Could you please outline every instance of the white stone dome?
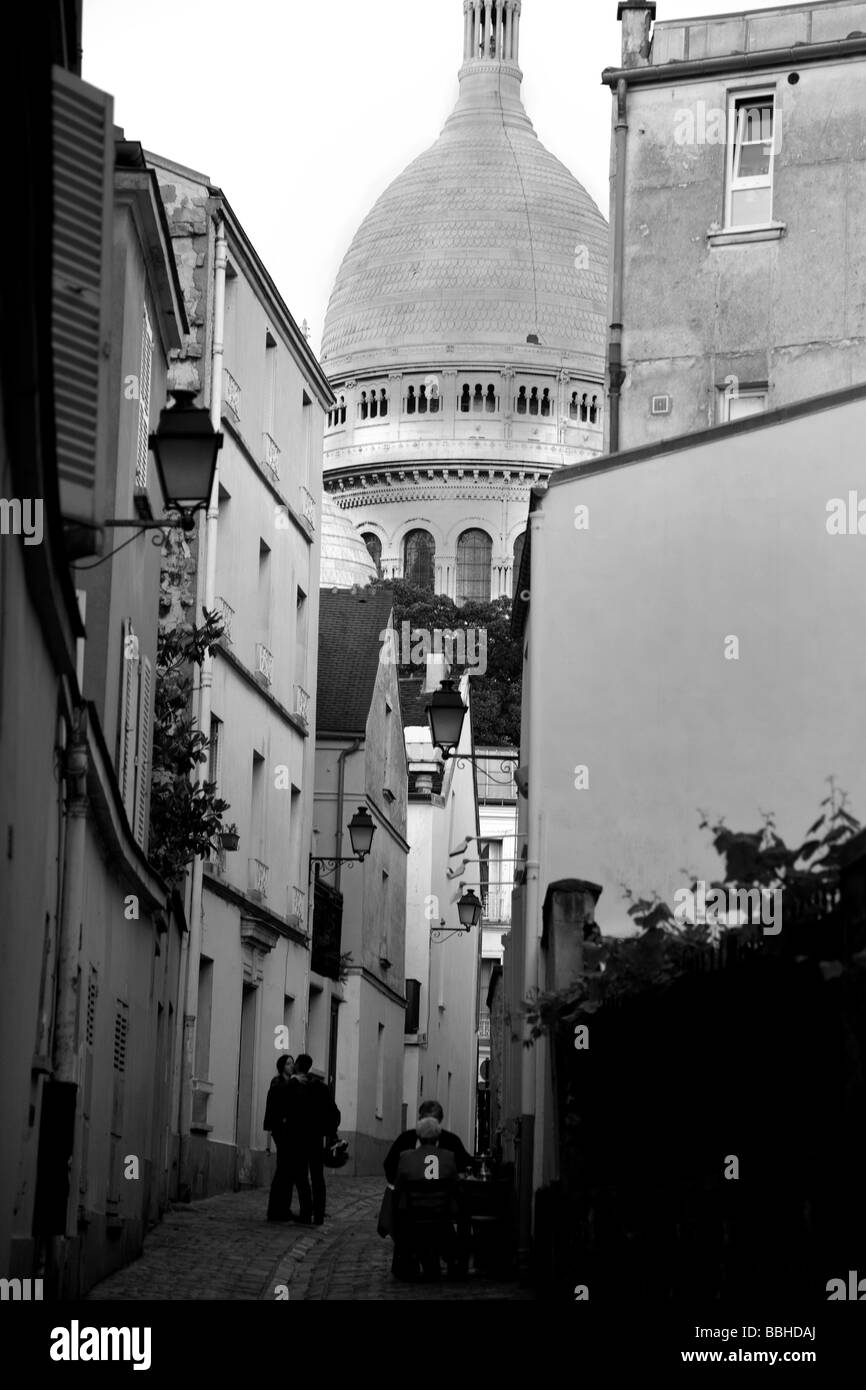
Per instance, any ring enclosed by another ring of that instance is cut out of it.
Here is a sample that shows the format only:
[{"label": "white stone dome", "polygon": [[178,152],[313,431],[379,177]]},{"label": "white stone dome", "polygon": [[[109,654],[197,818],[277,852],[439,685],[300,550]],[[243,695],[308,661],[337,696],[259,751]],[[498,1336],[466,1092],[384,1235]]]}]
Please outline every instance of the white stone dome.
[{"label": "white stone dome", "polygon": [[356,585],[366,586],[369,581],[377,577],[377,571],[364,542],[347,516],[326,491],[322,496],[321,517],[321,564],[320,587],[350,589]]},{"label": "white stone dome", "polygon": [[340,267],[327,312],[322,349],[322,362],[331,379],[363,373],[380,364],[391,366],[442,361],[444,348],[462,358],[495,360],[535,339],[530,358],[536,363],[603,357],[606,331],[607,225],[596,204],[569,170],[540,144],[520,99],[521,72],[515,61],[470,56],[460,71],[460,97],[438,140],[392,182],[363,221]]}]

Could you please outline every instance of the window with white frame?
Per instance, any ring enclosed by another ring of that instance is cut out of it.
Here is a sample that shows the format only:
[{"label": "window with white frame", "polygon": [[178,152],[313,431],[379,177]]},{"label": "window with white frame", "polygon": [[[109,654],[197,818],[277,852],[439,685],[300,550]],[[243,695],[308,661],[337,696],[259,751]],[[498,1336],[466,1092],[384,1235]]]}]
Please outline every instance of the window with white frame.
[{"label": "window with white frame", "polygon": [[768,391],[766,385],[757,386],[740,386],[733,390],[728,387],[718,390],[718,423],[728,423],[764,412],[768,409]]},{"label": "window with white frame", "polygon": [[776,119],[774,92],[756,92],[730,94],[728,110],[728,143],[725,223],[726,227],[742,227],[769,224],[772,220],[773,163]]}]

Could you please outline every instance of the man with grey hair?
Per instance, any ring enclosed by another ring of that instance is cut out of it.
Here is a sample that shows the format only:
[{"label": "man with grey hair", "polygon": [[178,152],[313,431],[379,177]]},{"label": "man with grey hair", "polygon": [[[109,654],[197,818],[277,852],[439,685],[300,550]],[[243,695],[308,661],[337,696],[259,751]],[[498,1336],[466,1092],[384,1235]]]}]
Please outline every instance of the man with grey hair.
[{"label": "man with grey hair", "polygon": [[[418,1143],[417,1128],[412,1128],[399,1135],[392,1145],[383,1164],[387,1182],[393,1187],[396,1181],[399,1161],[402,1154],[415,1149]],[[471,1170],[474,1162],[457,1135],[443,1128],[438,1139],[440,1149],[452,1151],[459,1174]],[[431,1117],[437,1120],[441,1127],[444,1117],[443,1107],[436,1100],[428,1100],[421,1103],[418,1114],[419,1121],[427,1117]]]},{"label": "man with grey hair", "polygon": [[450,1274],[455,1267],[458,1251],[453,1223],[458,1219],[458,1171],[454,1153],[441,1145],[443,1131],[439,1119],[430,1114],[420,1117],[415,1130],[416,1146],[401,1153],[398,1160],[395,1187],[396,1219],[395,1253],[392,1271],[397,1277],[412,1279],[417,1277],[420,1267],[425,1279],[438,1280],[441,1276],[440,1255],[447,1259]]}]

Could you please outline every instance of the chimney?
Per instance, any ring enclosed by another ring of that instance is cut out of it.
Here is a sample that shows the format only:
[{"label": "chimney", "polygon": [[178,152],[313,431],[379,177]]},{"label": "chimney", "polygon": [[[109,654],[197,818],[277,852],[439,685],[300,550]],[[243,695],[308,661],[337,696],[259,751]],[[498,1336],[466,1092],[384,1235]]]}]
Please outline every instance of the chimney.
[{"label": "chimney", "polygon": [[625,69],[648,65],[650,50],[650,30],[656,14],[656,0],[619,0],[617,17],[622,25],[622,59],[621,66]]},{"label": "chimney", "polygon": [[424,686],[424,693],[432,693],[439,689],[443,680],[449,677],[451,668],[443,653],[429,653],[426,658],[426,676]]}]

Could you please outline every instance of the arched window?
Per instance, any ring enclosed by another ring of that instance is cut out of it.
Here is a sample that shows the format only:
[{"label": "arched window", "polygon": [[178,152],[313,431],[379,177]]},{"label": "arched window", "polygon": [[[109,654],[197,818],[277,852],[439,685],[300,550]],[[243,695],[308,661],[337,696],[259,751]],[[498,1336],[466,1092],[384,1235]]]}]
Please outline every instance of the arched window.
[{"label": "arched window", "polygon": [[344,424],[346,423],[346,416],[347,412],[345,395],[341,395],[339,398],[339,406],[338,411],[339,419],[339,423]]},{"label": "arched window", "polygon": [[494,413],[496,409],[496,392],[494,384],[488,384],[485,399],[485,408],[487,413]]},{"label": "arched window", "polygon": [[461,395],[460,404],[460,411],[467,414],[470,410],[470,404],[471,390],[469,384],[464,384]]},{"label": "arched window", "polygon": [[483,387],[481,383],[476,383],[474,393],[472,407],[475,413],[483,411]]},{"label": "arched window", "polygon": [[517,414],[524,415],[527,413],[527,401],[526,388],[522,386],[519,388],[516,407]]},{"label": "arched window", "polygon": [[589,409],[589,419],[591,423],[596,423],[600,414],[600,408],[598,404],[598,399],[597,395],[593,395]]},{"label": "arched window", "polygon": [[428,407],[428,402],[426,386],[422,384],[418,389],[418,413],[421,414],[427,413]]},{"label": "arched window", "polygon": [[372,390],[370,394],[370,403],[369,410],[370,418],[377,418],[378,414],[378,398],[375,390]]},{"label": "arched window", "polygon": [[359,410],[361,420],[366,420],[368,417],[368,404],[366,391],[362,391],[361,396]]},{"label": "arched window", "polygon": [[537,416],[539,412],[538,388],[536,387],[531,388],[529,404],[529,411],[530,415]]},{"label": "arched window", "polygon": [[471,529],[462,533],[457,543],[457,586],[456,603],[461,604],[468,602],[489,602],[491,589],[491,566],[492,544],[490,537],[481,529]]},{"label": "arched window", "polygon": [[571,396],[569,406],[569,417],[574,420],[578,419],[578,394],[576,391],[571,393]]},{"label": "arched window", "polygon": [[404,541],[404,582],[415,587],[430,592],[434,591],[435,573],[434,567],[435,555],[435,543],[431,534],[425,530],[417,529],[408,533]]},{"label": "arched window", "polygon": [[541,415],[544,417],[549,417],[551,412],[551,402],[549,389],[545,388],[543,391],[541,403]]},{"label": "arched window", "polygon": [[406,413],[410,415],[416,413],[417,404],[414,386],[409,385],[407,390]]},{"label": "arched window", "polygon": [[386,389],[381,389],[380,394],[379,413],[380,417],[385,417],[388,413],[388,399]]},{"label": "arched window", "polygon": [[375,565],[378,576],[381,578],[381,540],[373,533],[362,533],[362,538],[365,544],[369,554]]},{"label": "arched window", "polygon": [[517,536],[514,543],[513,550],[512,593],[512,599],[517,598],[520,566],[525,542],[525,532]]}]

